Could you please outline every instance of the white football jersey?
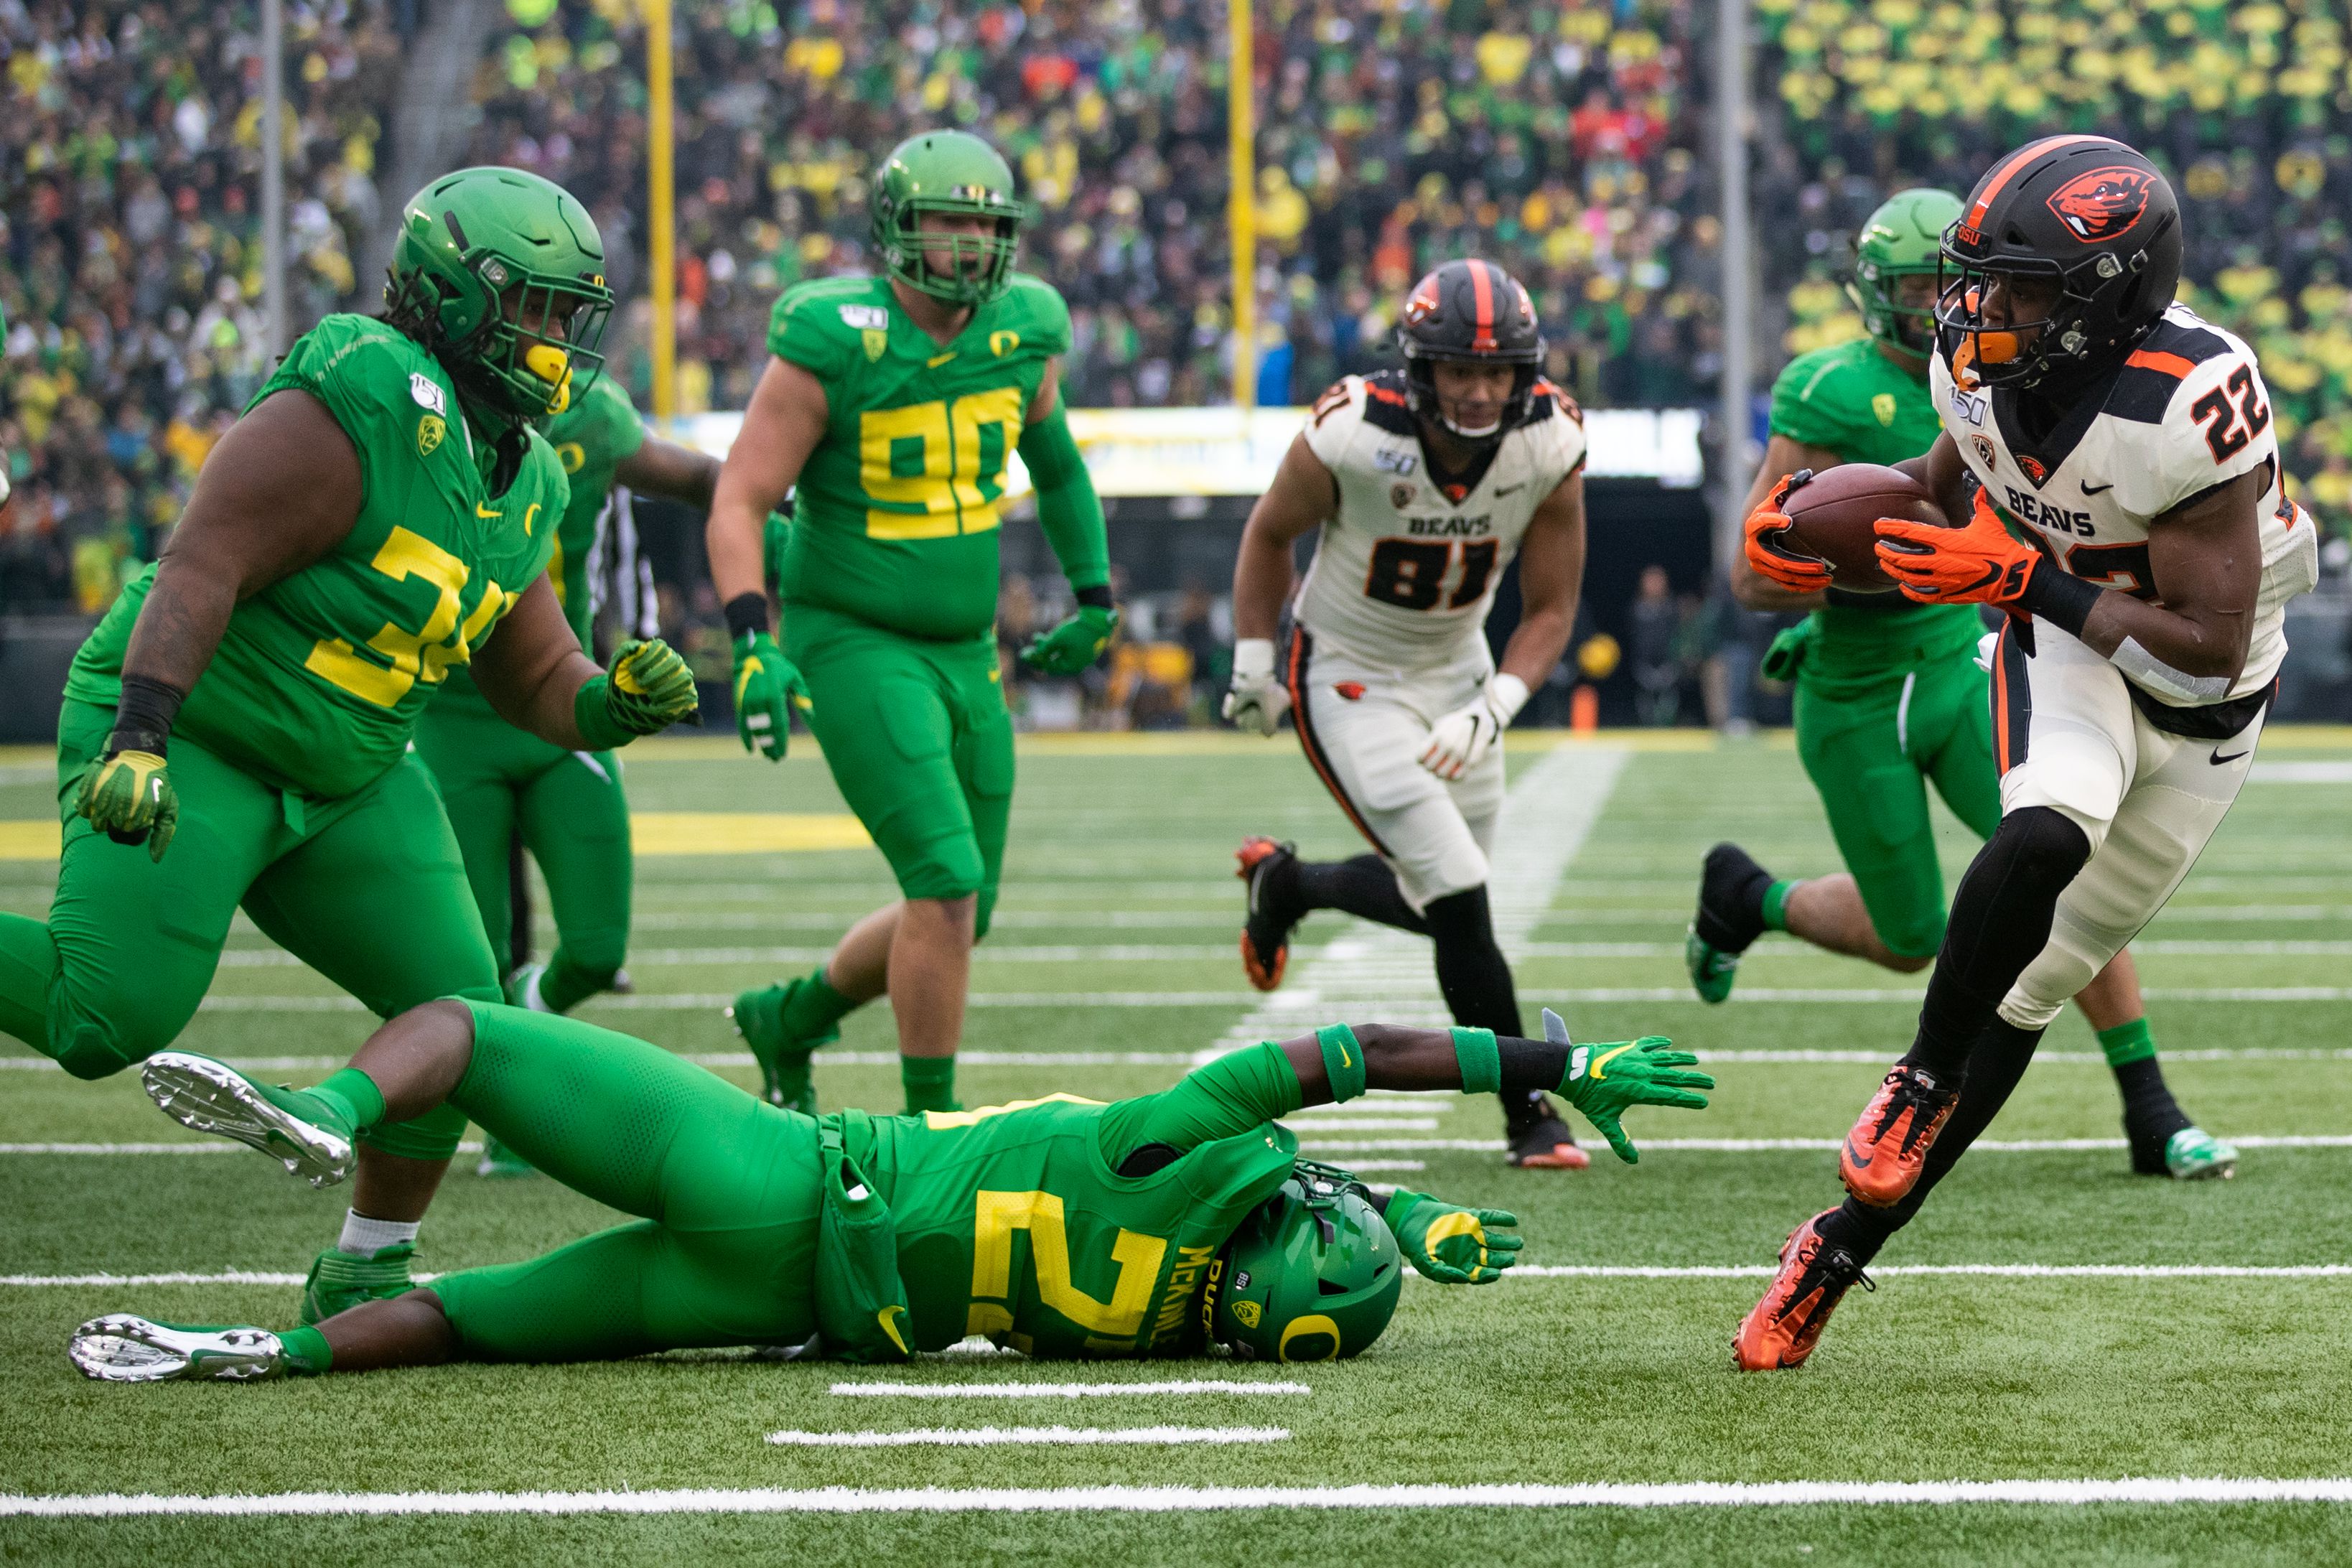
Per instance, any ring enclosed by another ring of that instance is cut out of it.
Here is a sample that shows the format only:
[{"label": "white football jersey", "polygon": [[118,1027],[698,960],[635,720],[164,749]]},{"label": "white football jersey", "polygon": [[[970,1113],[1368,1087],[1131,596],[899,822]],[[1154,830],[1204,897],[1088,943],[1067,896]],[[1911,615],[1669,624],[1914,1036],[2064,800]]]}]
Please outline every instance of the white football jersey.
[{"label": "white football jersey", "polygon": [[2023,441],[2013,392],[1958,384],[1944,354],[1932,356],[1930,395],[1966,465],[2004,514],[2034,531],[2045,552],[2074,575],[2149,600],[2158,600],[2147,545],[2149,521],[2231,479],[2266,468],[2270,481],[2259,506],[2263,569],[2248,660],[2229,697],[2257,691],[2273,679],[2284,656],[2284,607],[2317,583],[2317,528],[2286,495],[2268,395],[2253,352],[2241,340],[2176,304],[2131,355],[2102,402],[2077,405],[2038,444]]},{"label": "white football jersey", "polygon": [[1384,668],[1424,668],[1451,663],[1478,639],[1497,586],[1536,510],[1585,459],[1581,412],[1570,395],[1539,378],[1526,419],[1501,437],[1485,471],[1460,495],[1450,494],[1430,473],[1399,371],[1343,378],[1316,402],[1306,436],[1309,447],[1333,474],[1339,492],[1337,516],[1325,522],[1297,600],[1295,617],[1315,638]]}]

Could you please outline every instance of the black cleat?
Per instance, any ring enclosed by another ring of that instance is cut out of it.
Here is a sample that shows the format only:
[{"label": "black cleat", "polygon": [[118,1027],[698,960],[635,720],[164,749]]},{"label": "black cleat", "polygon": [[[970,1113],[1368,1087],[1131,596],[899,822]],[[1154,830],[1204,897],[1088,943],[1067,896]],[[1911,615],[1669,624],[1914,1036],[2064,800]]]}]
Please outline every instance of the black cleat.
[{"label": "black cleat", "polygon": [[1245,839],[1236,853],[1237,875],[1247,888],[1247,915],[1239,942],[1246,977],[1256,990],[1268,993],[1280,986],[1286,965],[1288,935],[1301,916],[1286,895],[1295,886],[1296,850],[1294,846],[1255,836]]},{"label": "black cleat", "polygon": [[1570,1129],[1549,1098],[1540,1093],[1531,1093],[1515,1102],[1512,1095],[1502,1095],[1506,1111],[1507,1163],[1515,1168],[1580,1170],[1590,1167],[1591,1156],[1577,1145]]}]

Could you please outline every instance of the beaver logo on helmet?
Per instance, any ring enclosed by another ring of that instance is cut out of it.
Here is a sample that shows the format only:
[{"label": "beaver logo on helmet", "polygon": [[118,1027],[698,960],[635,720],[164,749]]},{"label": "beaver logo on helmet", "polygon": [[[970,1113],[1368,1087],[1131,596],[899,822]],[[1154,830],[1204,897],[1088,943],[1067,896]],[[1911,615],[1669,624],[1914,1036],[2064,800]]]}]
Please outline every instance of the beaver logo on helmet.
[{"label": "beaver logo on helmet", "polygon": [[2127,234],[2147,211],[2156,179],[2151,171],[2126,166],[2111,166],[2090,171],[2068,182],[2047,198],[2047,205],[2074,237],[2084,244],[2098,244]]},{"label": "beaver logo on helmet", "polygon": [[1408,326],[1416,326],[1440,309],[1442,299],[1438,275],[1433,271],[1423,279],[1407,300],[1402,313],[1403,322]]}]

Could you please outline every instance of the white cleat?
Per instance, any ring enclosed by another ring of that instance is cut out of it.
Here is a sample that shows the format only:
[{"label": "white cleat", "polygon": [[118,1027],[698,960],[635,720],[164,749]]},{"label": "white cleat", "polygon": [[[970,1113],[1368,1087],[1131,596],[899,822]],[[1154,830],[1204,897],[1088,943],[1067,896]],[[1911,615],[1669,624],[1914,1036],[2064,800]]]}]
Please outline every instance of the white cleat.
[{"label": "white cleat", "polygon": [[129,1314],[115,1314],[91,1320],[74,1331],[68,1352],[76,1367],[92,1380],[134,1383],[172,1380],[256,1381],[281,1376],[287,1370],[287,1357],[278,1334],[253,1327],[188,1327],[161,1323]]},{"label": "white cleat", "polygon": [[314,1189],[342,1183],[352,1173],[356,1156],[352,1141],[331,1129],[301,1120],[271,1102],[248,1079],[226,1064],[193,1053],[167,1049],[149,1057],[142,1072],[148,1094],[167,1115],[194,1131],[232,1138],[278,1160],[289,1173],[306,1179]]}]

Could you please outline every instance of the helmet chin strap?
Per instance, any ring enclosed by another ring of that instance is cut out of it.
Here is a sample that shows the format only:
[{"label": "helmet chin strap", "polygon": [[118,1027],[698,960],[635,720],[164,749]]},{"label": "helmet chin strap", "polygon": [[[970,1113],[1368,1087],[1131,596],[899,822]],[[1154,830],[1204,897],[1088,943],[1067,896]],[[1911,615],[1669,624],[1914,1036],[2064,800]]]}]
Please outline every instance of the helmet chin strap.
[{"label": "helmet chin strap", "polygon": [[1502,428],[1502,420],[1499,413],[1494,421],[1486,426],[1475,428],[1465,427],[1445,415],[1441,407],[1438,419],[1449,432],[1465,438],[1476,440],[1490,438],[1499,434]]}]

